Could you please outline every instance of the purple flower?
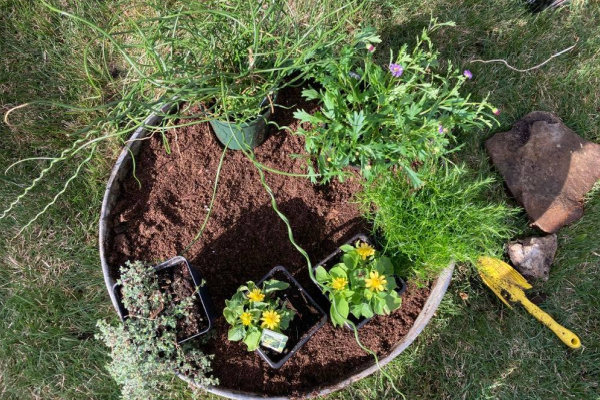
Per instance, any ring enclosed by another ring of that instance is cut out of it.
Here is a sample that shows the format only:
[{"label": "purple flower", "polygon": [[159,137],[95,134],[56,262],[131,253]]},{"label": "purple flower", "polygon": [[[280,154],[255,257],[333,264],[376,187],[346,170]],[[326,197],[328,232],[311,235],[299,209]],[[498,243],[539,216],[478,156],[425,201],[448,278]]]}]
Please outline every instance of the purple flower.
[{"label": "purple flower", "polygon": [[372,44],[368,44],[367,43],[366,48],[369,52],[374,52],[375,50],[375,46],[372,45]]},{"label": "purple flower", "polygon": [[401,65],[392,63],[392,64],[389,65],[389,69],[394,77],[400,77],[403,73],[403,68]]},{"label": "purple flower", "polygon": [[444,131],[443,125],[440,124],[438,128],[438,131],[441,135]]},{"label": "purple flower", "polygon": [[360,75],[356,73],[351,71],[348,75],[352,78],[359,80],[361,79],[361,76]]},{"label": "purple flower", "polygon": [[500,115],[501,111],[497,108],[493,108],[492,113],[493,111],[493,114],[497,116]]},{"label": "purple flower", "polygon": [[463,74],[466,78],[470,80],[473,76],[470,70],[464,70]]}]

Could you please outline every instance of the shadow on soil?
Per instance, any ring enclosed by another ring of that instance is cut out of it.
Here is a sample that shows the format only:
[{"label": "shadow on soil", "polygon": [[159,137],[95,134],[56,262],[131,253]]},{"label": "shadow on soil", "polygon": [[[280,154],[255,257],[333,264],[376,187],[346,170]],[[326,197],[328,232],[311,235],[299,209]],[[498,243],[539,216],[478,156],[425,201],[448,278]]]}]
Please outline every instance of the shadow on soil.
[{"label": "shadow on soil", "polygon": [[[286,226],[274,211],[270,204],[266,204],[257,210],[246,214],[200,253],[190,260],[190,264],[202,272],[207,282],[218,312],[224,308],[224,301],[232,296],[239,286],[249,281],[258,281],[275,266],[280,265],[285,267],[299,282],[310,295],[317,300],[319,296],[319,292],[307,273],[306,260],[290,242]],[[296,243],[308,253],[313,264],[332,252],[342,243],[361,230],[364,224],[363,219],[357,218],[339,227],[337,232],[344,232],[339,243],[334,243],[329,235],[324,234],[326,221],[298,197],[279,205],[280,211],[287,216],[292,227]]]}]

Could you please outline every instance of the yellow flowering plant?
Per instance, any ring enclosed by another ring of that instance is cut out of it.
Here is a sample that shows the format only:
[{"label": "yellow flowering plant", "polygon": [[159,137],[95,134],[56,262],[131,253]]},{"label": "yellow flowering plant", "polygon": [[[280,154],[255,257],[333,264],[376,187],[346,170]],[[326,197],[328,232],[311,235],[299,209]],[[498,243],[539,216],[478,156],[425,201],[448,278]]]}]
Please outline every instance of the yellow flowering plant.
[{"label": "yellow flowering plant", "polygon": [[348,323],[350,314],[359,319],[388,314],[392,311],[399,308],[401,304],[401,298],[395,290],[398,286],[394,277],[394,268],[390,258],[381,255],[369,244],[358,240],[354,246],[347,244],[340,247],[343,254],[340,261],[327,271],[321,264],[315,270],[315,278],[331,302],[330,314],[333,326],[341,326]]},{"label": "yellow flowering plant", "polygon": [[273,279],[264,282],[260,287],[251,281],[244,285],[240,286],[230,300],[226,300],[226,306],[223,313],[226,320],[231,326],[228,332],[228,339],[232,341],[242,341],[247,345],[248,351],[255,351],[259,346],[264,328],[277,332],[285,331],[289,326],[290,321],[294,318],[295,313],[292,309],[288,308],[286,303],[276,296],[276,292],[287,289],[290,284]]}]

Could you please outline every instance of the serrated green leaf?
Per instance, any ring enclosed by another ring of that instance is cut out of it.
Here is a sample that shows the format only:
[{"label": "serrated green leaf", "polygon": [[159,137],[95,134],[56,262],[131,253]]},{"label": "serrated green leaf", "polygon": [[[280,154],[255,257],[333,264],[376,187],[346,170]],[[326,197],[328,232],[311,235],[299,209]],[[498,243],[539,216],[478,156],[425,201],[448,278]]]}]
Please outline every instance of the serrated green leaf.
[{"label": "serrated green leaf", "polygon": [[293,113],[294,117],[302,122],[307,122],[311,123],[316,124],[320,122],[320,119],[316,116],[314,116],[310,114],[303,110],[298,110]]},{"label": "serrated green leaf", "polygon": [[306,89],[302,91],[302,95],[305,99],[310,101],[311,100],[319,99],[320,97],[319,92],[318,92],[314,89]]},{"label": "serrated green leaf", "polygon": [[407,166],[403,166],[406,173],[414,187],[420,187],[423,185],[423,181],[420,179],[416,172],[411,169],[411,168]]},{"label": "serrated green leaf", "polygon": [[332,95],[330,92],[326,92],[322,99],[324,108],[327,111],[334,111],[336,108]]}]

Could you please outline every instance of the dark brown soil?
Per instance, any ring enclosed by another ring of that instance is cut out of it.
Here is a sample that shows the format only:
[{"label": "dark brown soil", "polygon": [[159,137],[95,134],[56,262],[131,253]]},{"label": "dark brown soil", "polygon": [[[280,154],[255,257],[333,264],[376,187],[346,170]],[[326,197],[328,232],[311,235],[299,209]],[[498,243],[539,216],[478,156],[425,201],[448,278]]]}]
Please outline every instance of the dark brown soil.
[{"label": "dark brown soil", "polygon": [[[270,198],[262,186],[256,169],[241,152],[229,151],[225,158],[212,215],[202,237],[184,254],[193,268],[199,269],[205,278],[218,313],[213,334],[203,349],[214,356],[213,364],[214,374],[225,388],[275,395],[297,395],[340,380],[372,363],[374,359],[358,346],[351,330],[335,329],[328,323],[276,372],[254,352],[248,354],[243,343],[227,341],[228,326],[221,314],[225,300],[231,297],[239,285],[251,280],[257,281],[276,265],[284,265],[321,307],[327,310],[323,297],[310,279],[305,260],[289,241],[286,227],[271,207]],[[170,131],[166,134],[173,152],[166,154],[159,136],[155,135],[144,144],[137,158],[137,175],[142,187],[132,177],[124,184],[122,198],[116,203],[113,221],[113,242],[109,262],[115,270],[127,260],[161,261],[179,254],[190,244],[202,225],[210,203],[217,168],[222,149],[207,123]],[[352,199],[360,185],[355,178],[342,183],[336,181],[326,186],[314,185],[307,179],[267,173],[267,182],[275,194],[279,208],[289,219],[297,243],[310,255],[312,263],[318,262],[355,234],[369,230]],[[375,317],[359,331],[362,343],[382,356],[386,355],[410,329],[429,294],[429,290],[409,285],[401,308],[387,317]],[[257,160],[272,168],[293,173],[305,173],[304,160],[289,157],[293,154],[305,154],[303,138],[271,128],[271,136],[256,151]],[[310,112],[316,106],[301,102],[299,88],[280,92],[279,101],[290,110],[276,109],[274,122],[297,129],[292,114],[296,104]]]}]

